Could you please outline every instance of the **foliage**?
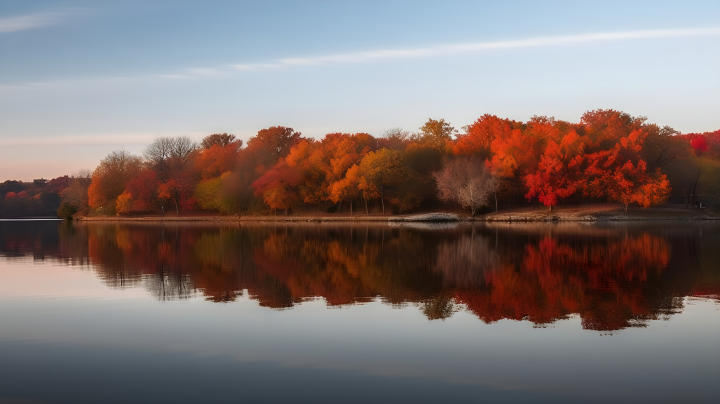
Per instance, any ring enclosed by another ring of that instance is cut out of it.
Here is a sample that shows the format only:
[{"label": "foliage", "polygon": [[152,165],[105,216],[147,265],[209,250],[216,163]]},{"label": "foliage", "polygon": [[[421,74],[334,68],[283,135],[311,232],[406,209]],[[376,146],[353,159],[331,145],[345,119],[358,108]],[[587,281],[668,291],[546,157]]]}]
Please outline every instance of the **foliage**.
[{"label": "foliage", "polygon": [[88,189],[88,198],[89,206],[94,209],[98,209],[105,214],[114,214],[117,197],[123,193],[127,182],[138,174],[141,168],[141,159],[123,150],[112,152],[104,159],[100,163],[93,173],[91,183]]},{"label": "foliage", "polygon": [[224,133],[220,134],[215,134],[209,135],[203,138],[199,146],[204,150],[208,150],[214,146],[218,146],[222,148],[226,147],[232,143],[238,143],[238,149],[242,144],[242,140],[236,141],[236,137],[231,134]]},{"label": "foliage", "polygon": [[462,159],[456,159],[446,163],[442,170],[433,175],[437,184],[438,196],[441,200],[448,201],[454,201],[464,208],[469,209],[473,217],[477,209],[488,204],[489,196],[494,193],[497,185],[495,180],[482,161],[478,159],[472,159],[464,158]]},{"label": "foliage", "polygon": [[228,197],[223,194],[222,189],[223,181],[227,181],[230,180],[231,172],[226,172],[223,176],[203,181],[197,185],[194,195],[199,207],[206,210],[216,210],[222,213],[227,214],[232,213],[237,211],[237,207],[233,198]]},{"label": "foliage", "polygon": [[553,139],[549,141],[540,161],[536,172],[525,176],[524,181],[529,191],[525,197],[529,199],[537,196],[539,201],[552,209],[558,202],[558,198],[566,198],[575,193],[583,180],[582,170],[584,142],[575,131],[570,131],[558,145]]},{"label": "foliage", "polygon": [[77,208],[71,204],[70,204],[66,202],[61,204],[57,211],[57,216],[61,219],[68,220],[72,219],[73,215],[77,213]]},{"label": "foliage", "polygon": [[453,127],[443,119],[438,120],[430,119],[420,128],[420,133],[416,136],[419,143],[426,147],[432,148],[443,152],[447,150],[449,142],[453,139],[451,137],[456,131],[454,127]]},{"label": "foliage", "polygon": [[[320,139],[304,138],[290,127],[274,126],[261,130],[247,141],[247,147],[233,135],[222,132],[204,137],[199,147],[187,137],[158,137],[146,148],[143,160],[124,151],[114,152],[102,160],[90,179],[82,176],[62,176],[49,181],[43,188],[17,181],[5,181],[0,187],[2,210],[25,211],[18,206],[35,206],[40,210],[59,205],[59,198],[84,213],[92,208],[105,214],[155,212],[161,209],[191,210],[198,208],[226,213],[255,212],[296,207],[340,211],[363,198],[367,214],[372,206],[385,212],[388,203],[394,212],[408,212],[421,206],[436,207],[439,200],[452,200],[474,213],[492,194],[497,209],[498,199],[511,205],[534,199],[551,208],[568,198],[602,198],[647,207],[671,198],[695,205],[701,200],[715,204],[716,163],[720,162],[720,131],[681,135],[670,127],[646,123],[645,117],[634,117],[621,111],[600,109],[586,112],[577,124],[538,115],[523,123],[486,114],[464,128],[454,141],[455,129],[443,119],[429,119],[415,135],[396,127],[378,138],[366,133],[329,133]],[[472,160],[473,175],[457,168]]]},{"label": "foliage", "polygon": [[490,159],[492,156],[491,144],[496,139],[505,139],[510,137],[512,129],[519,129],[520,125],[516,122],[505,119],[501,119],[494,115],[486,114],[470,125],[464,127],[465,133],[459,136],[453,146],[453,152],[457,155],[474,156],[481,159]]},{"label": "foliage", "polygon": [[380,198],[382,207],[383,215],[385,212],[385,193],[388,187],[396,186],[403,181],[402,153],[397,151],[388,149],[382,149],[376,152],[371,152],[366,155],[360,163],[359,168],[359,183],[358,187],[366,201]]},{"label": "foliage", "polygon": [[247,146],[258,146],[266,150],[272,157],[275,162],[288,155],[291,149],[301,138],[301,132],[295,132],[292,128],[280,126],[274,126],[269,128],[258,131],[257,136],[250,139]]},{"label": "foliage", "polygon": [[197,146],[192,140],[187,137],[158,137],[145,149],[144,156],[149,167],[157,173],[161,181],[165,181],[170,179],[183,169],[185,165],[190,159]]}]

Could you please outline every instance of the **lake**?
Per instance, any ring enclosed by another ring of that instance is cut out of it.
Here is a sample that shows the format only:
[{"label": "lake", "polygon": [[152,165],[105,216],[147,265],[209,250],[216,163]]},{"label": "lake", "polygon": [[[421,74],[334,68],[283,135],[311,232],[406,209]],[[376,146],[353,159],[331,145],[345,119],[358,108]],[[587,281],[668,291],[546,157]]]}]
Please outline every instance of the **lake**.
[{"label": "lake", "polygon": [[249,402],[428,402],[720,402],[720,223],[678,222],[631,224],[608,223],[400,225],[376,224],[216,224],[68,223],[56,221],[0,221],[0,403]]}]

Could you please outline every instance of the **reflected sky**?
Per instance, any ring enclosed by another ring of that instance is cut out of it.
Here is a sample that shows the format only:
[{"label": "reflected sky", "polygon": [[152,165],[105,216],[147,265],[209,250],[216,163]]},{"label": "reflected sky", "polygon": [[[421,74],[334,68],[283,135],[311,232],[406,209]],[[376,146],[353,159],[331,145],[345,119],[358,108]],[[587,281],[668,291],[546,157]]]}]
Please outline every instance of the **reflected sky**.
[{"label": "reflected sky", "polygon": [[59,223],[10,228],[0,227],[0,402],[20,399],[55,402],[182,402],[246,400],[272,402],[292,400],[418,402],[457,401],[554,402],[599,401],[713,402],[718,400],[720,305],[710,292],[717,291],[718,263],[707,245],[717,245],[718,226],[642,227],[458,227],[447,229],[334,226],[179,226],[162,229],[157,226],[71,226]]}]

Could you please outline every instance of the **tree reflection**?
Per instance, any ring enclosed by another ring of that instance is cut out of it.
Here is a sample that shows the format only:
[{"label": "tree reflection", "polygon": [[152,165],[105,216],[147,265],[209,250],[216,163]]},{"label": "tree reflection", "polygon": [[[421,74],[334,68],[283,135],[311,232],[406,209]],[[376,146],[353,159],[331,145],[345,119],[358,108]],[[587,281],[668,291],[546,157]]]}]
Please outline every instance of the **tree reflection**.
[{"label": "tree reflection", "polygon": [[64,224],[13,227],[0,224],[0,246],[3,260],[42,255],[46,259],[90,267],[112,288],[143,287],[159,300],[173,300],[201,296],[212,302],[232,302],[245,292],[264,307],[283,309],[320,296],[330,305],[350,305],[378,300],[393,306],[417,305],[429,320],[446,319],[463,309],[490,323],[505,319],[530,321],[540,326],[578,314],[585,329],[612,330],[646,325],[649,319],[665,319],[682,309],[684,295],[717,295],[720,290],[720,257],[715,247],[720,239],[720,226],[684,227],[672,231],[637,227],[568,227],[545,225],[539,227],[472,225],[435,230],[374,225],[266,225],[218,226],[212,225]]}]

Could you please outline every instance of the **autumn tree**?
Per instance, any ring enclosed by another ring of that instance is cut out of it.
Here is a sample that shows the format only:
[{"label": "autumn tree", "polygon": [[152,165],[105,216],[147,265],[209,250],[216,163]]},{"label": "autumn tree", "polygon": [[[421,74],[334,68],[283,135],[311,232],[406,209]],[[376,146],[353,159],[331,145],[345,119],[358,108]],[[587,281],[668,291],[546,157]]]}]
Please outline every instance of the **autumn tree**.
[{"label": "autumn tree", "polygon": [[145,150],[144,155],[148,165],[158,174],[160,181],[166,181],[174,177],[185,166],[196,147],[195,143],[187,137],[157,137]]},{"label": "autumn tree", "polygon": [[442,119],[438,120],[430,119],[420,128],[420,132],[416,136],[419,143],[427,147],[433,148],[437,150],[444,151],[447,149],[449,143],[452,139],[451,135],[457,132],[454,127],[453,127]]},{"label": "autumn tree", "polygon": [[[358,165],[354,165],[347,170],[345,177],[340,180],[333,183],[331,190],[331,195],[330,197],[333,202],[338,203],[348,201],[350,204],[350,214],[353,214],[353,200],[359,197],[360,193],[360,169]],[[367,206],[367,201],[366,204],[366,213],[368,213]]]},{"label": "autumn tree", "polygon": [[59,194],[66,188],[70,185],[70,178],[68,175],[66,175],[52,179],[46,184],[45,189],[46,192],[53,192]]},{"label": "autumn tree", "polygon": [[62,191],[61,196],[61,203],[69,205],[75,212],[87,213],[89,209],[88,189],[91,183],[92,173],[88,170],[82,170],[70,176],[69,182],[69,186]]},{"label": "autumn tree", "polygon": [[144,153],[148,167],[157,173],[158,185],[158,197],[162,202],[174,204],[178,216],[180,207],[191,210],[196,205],[193,196],[195,186],[198,180],[191,160],[196,156],[197,145],[187,137],[158,137],[147,147]]},{"label": "autumn tree", "polygon": [[643,125],[643,129],[647,134],[641,152],[641,158],[647,163],[649,171],[659,168],[663,169],[674,161],[688,157],[690,153],[690,149],[687,143],[682,137],[679,132],[668,126],[660,127],[657,125]]},{"label": "autumn tree", "polygon": [[520,129],[513,129],[508,137],[496,137],[491,144],[492,158],[489,165],[493,176],[498,179],[497,193],[502,197],[509,198],[514,197],[521,198],[526,192],[523,182],[523,178],[536,170],[541,152],[541,143],[539,139],[529,135]]},{"label": "autumn tree", "polygon": [[359,187],[366,201],[379,198],[381,202],[383,215],[385,213],[385,195],[388,187],[395,186],[403,181],[403,175],[402,156],[400,152],[394,150],[382,149],[376,152],[370,152],[364,157],[359,166]]},{"label": "autumn tree", "polygon": [[[377,140],[372,136],[365,133],[358,133],[351,135],[346,135],[337,143],[336,147],[330,149],[329,171],[326,176],[326,186],[328,198],[335,202],[350,201],[352,211],[352,199],[357,196],[348,186],[355,183],[355,178],[352,174],[348,180],[346,174],[351,167],[360,163],[367,154],[377,149]],[[339,189],[344,190],[343,195],[339,200],[335,198]],[[343,182],[338,188],[334,188],[335,184],[342,181]]]},{"label": "autumn tree", "polygon": [[393,128],[386,130],[378,140],[378,149],[385,148],[396,150],[400,151],[405,149],[410,142],[413,135],[410,132],[398,127],[399,128]]},{"label": "autumn tree", "polygon": [[118,196],[122,194],[128,181],[138,174],[142,166],[142,160],[138,157],[133,155],[128,152],[123,150],[112,152],[102,160],[93,173],[91,183],[88,189],[89,206],[94,209],[98,209],[102,208],[103,213],[114,214],[116,200]]},{"label": "autumn tree", "polygon": [[242,140],[235,140],[234,135],[220,134],[213,134],[203,139],[202,150],[198,151],[193,163],[195,172],[199,173],[201,180],[194,189],[194,197],[201,209],[217,210],[223,213],[230,213],[240,209],[239,198],[232,196],[237,192],[233,189],[239,189],[243,187],[249,187],[249,183],[242,181],[237,181],[241,175],[247,175],[247,173],[239,173],[237,170],[242,149]]},{"label": "autumn tree", "polygon": [[274,126],[269,128],[260,130],[257,135],[249,140],[248,146],[252,146],[256,145],[266,150],[275,162],[289,154],[290,150],[301,138],[301,132],[295,132],[292,128],[280,126]]},{"label": "autumn tree", "polygon": [[492,156],[491,146],[493,141],[498,138],[510,138],[512,129],[520,129],[520,124],[508,119],[501,119],[494,115],[486,114],[470,125],[464,126],[465,133],[458,136],[453,146],[453,151],[455,155],[475,156],[482,159],[490,159]]},{"label": "autumn tree", "polygon": [[287,211],[297,199],[297,194],[294,189],[302,179],[301,175],[297,170],[289,166],[283,159],[275,166],[266,172],[252,184],[256,196],[261,196],[267,205],[274,211],[278,209],[283,209]]},{"label": "autumn tree", "polygon": [[235,210],[240,211],[259,209],[263,209],[264,204],[261,195],[256,195],[252,184],[270,168],[277,163],[272,157],[267,149],[261,144],[257,142],[248,142],[248,146],[238,150],[236,159],[233,168],[228,175],[222,174],[216,188],[217,195],[218,200],[231,201]]},{"label": "autumn tree", "polygon": [[607,150],[611,149],[621,138],[626,137],[632,132],[641,129],[646,118],[642,117],[633,117],[627,113],[610,109],[605,110],[599,109],[585,112],[581,118],[581,122],[584,134],[590,141],[592,149],[589,151]]},{"label": "autumn tree", "polygon": [[200,174],[203,179],[207,179],[219,176],[226,172],[234,170],[238,161],[239,153],[242,146],[242,140],[239,140],[225,144],[216,143],[207,148],[204,148],[198,152],[193,162],[196,171]]},{"label": "autumn tree", "polygon": [[550,139],[539,163],[537,171],[525,176],[524,182],[528,189],[526,198],[530,199],[535,197],[552,211],[552,207],[558,204],[559,199],[566,198],[572,195],[578,190],[585,179],[583,175],[583,165],[585,161],[583,153],[585,145],[584,139],[577,135],[574,130],[562,138],[559,144]]},{"label": "autumn tree", "polygon": [[292,205],[294,199],[294,195],[290,188],[289,184],[283,182],[269,189],[262,193],[263,201],[276,213],[278,209],[285,210],[286,215],[288,214],[288,210]]},{"label": "autumn tree", "polygon": [[0,196],[5,197],[7,193],[12,192],[15,194],[23,191],[27,189],[27,187],[24,183],[20,181],[10,180],[5,180],[0,186]]},{"label": "autumn tree", "polygon": [[234,212],[238,210],[238,201],[227,193],[223,187],[223,184],[233,183],[232,178],[233,174],[230,172],[225,172],[222,176],[205,180],[201,182],[196,186],[194,195],[200,208],[208,210],[216,210],[222,213],[226,214]]},{"label": "autumn tree", "polygon": [[355,164],[359,164],[364,156],[377,148],[377,140],[371,135],[364,133],[349,134],[343,133],[328,133],[321,141],[313,141],[309,139],[302,139],[293,147],[288,155],[284,160],[288,167],[294,168],[302,178],[296,189],[300,200],[309,204],[317,204],[328,201],[339,202],[333,195],[333,185],[343,179],[348,169]]},{"label": "autumn tree", "polygon": [[627,212],[629,204],[635,202],[646,208],[652,205],[664,202],[670,193],[670,184],[666,177],[658,169],[654,175],[648,175],[646,168],[646,164],[639,156],[644,140],[647,135],[642,129],[638,129],[623,137],[609,150],[604,150],[588,155],[587,158],[589,163],[586,172],[588,179],[585,183],[584,194],[594,196],[605,196],[611,200],[623,203]]},{"label": "autumn tree", "polygon": [[470,209],[472,217],[474,216],[477,209],[488,204],[489,196],[495,191],[496,183],[489,170],[481,160],[477,159],[462,158],[450,161],[444,165],[443,169],[435,173],[434,176],[437,184],[438,196],[442,201],[454,201],[464,208]]},{"label": "autumn tree", "polygon": [[117,199],[116,209],[118,213],[145,212],[156,210],[158,207],[158,190],[159,184],[156,172],[148,168],[144,168],[136,176],[127,182],[124,192]]},{"label": "autumn tree", "polygon": [[[222,148],[226,147],[231,143],[236,142],[236,137],[231,134],[223,133],[221,134],[212,134],[205,137],[201,140],[200,146],[203,150],[207,150],[211,148],[216,145]],[[239,146],[243,145],[241,139],[240,142]]]},{"label": "autumn tree", "polygon": [[[171,204],[174,203],[175,210],[178,217],[180,208],[184,210],[191,210],[195,208],[197,202],[194,197],[194,193],[196,182],[191,172],[186,171],[170,179],[159,184],[158,189],[158,198],[162,201]],[[163,210],[165,205],[163,204]]]}]

